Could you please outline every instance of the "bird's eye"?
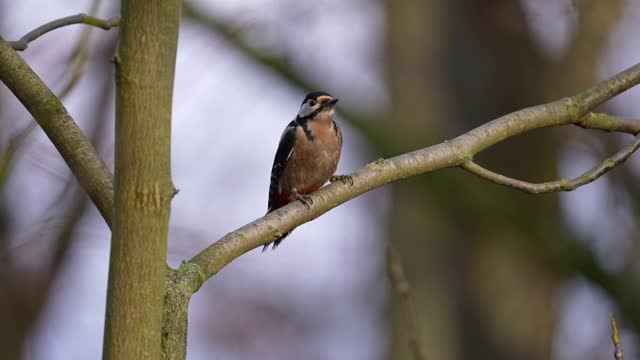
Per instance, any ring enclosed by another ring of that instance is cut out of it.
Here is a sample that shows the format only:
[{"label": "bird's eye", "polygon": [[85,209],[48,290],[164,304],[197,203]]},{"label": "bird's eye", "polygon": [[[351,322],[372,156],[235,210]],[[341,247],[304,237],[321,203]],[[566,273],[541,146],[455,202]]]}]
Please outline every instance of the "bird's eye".
[{"label": "bird's eye", "polygon": [[312,100],[309,100],[308,104],[311,106],[315,106],[317,102],[315,100],[311,99]]}]

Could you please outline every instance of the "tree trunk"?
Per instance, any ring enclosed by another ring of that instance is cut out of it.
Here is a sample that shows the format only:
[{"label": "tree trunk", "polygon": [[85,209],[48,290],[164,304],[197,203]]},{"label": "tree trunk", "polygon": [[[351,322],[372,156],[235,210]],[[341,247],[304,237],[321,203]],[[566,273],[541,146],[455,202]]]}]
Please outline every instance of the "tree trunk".
[{"label": "tree trunk", "polygon": [[161,355],[161,337],[168,226],[171,200],[175,190],[171,180],[170,159],[171,107],[181,3],[179,0],[160,1],[122,0],[122,18],[116,67],[116,142],[115,165],[115,208],[110,262],[103,359],[159,359]]}]

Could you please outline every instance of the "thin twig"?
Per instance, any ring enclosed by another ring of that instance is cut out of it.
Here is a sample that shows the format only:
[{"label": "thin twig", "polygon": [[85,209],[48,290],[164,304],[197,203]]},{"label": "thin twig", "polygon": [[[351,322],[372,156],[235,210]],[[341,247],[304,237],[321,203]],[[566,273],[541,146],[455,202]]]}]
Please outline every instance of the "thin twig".
[{"label": "thin twig", "polygon": [[[85,70],[89,58],[90,38],[91,40],[92,27],[86,27],[82,33],[81,37],[73,51],[70,57],[70,61],[72,65],[72,69],[68,80],[61,92],[60,99],[70,92],[79,82]],[[97,13],[101,0],[93,0],[89,13],[93,15]]]},{"label": "thin twig", "polygon": [[419,328],[416,321],[416,317],[410,294],[410,285],[404,273],[404,269],[402,263],[399,253],[390,244],[387,249],[387,257],[388,273],[395,291],[400,299],[402,308],[404,309],[405,320],[407,325],[408,334],[408,344],[415,360],[426,360],[427,358],[419,340]]},{"label": "thin twig", "polygon": [[617,360],[623,360],[623,351],[621,343],[620,344],[619,332],[614,314],[613,315],[613,311],[611,314],[612,336],[612,340],[614,347],[614,359]]},{"label": "thin twig", "polygon": [[15,158],[21,147],[25,142],[25,140],[28,136],[37,126],[36,122],[31,122],[26,126],[11,137],[4,151],[0,156],[0,189],[3,187],[10,174]]},{"label": "thin twig", "polygon": [[555,181],[540,183],[532,183],[508,177],[494,172],[485,168],[470,160],[461,165],[462,168],[486,180],[532,194],[536,194],[565,191],[572,191],[583,185],[589,184],[629,158],[640,146],[640,134],[634,138],[633,142],[597,166],[577,177],[569,180],[563,179]]},{"label": "thin twig", "polygon": [[104,30],[109,30],[115,27],[119,26],[120,20],[119,16],[112,17],[106,20],[80,13],[78,14],[54,20],[43,25],[28,33],[18,40],[16,41],[8,41],[9,45],[16,51],[22,51],[27,49],[29,43],[35,40],[41,36],[49,32],[62,27],[75,24],[84,24],[100,28]]}]

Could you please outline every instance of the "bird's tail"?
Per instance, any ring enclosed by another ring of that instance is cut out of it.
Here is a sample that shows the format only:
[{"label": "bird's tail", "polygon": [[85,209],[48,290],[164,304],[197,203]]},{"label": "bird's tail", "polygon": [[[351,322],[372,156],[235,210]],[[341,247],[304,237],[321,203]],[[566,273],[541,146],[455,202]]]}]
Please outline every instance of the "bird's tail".
[{"label": "bird's tail", "polygon": [[[288,236],[290,235],[293,230],[290,231],[285,233],[280,237],[273,242],[272,250],[275,250],[280,243]],[[262,252],[264,252],[267,250],[268,250],[270,244],[265,244],[263,247]]]}]

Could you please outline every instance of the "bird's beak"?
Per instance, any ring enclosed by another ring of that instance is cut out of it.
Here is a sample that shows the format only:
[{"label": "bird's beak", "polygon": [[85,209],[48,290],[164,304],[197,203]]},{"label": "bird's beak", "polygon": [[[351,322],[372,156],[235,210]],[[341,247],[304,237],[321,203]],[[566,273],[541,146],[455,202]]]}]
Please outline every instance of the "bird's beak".
[{"label": "bird's beak", "polygon": [[338,101],[340,99],[336,98],[334,98],[326,102],[325,106],[330,107],[335,106],[335,105]]}]

